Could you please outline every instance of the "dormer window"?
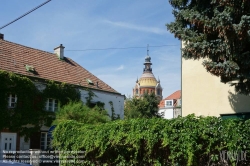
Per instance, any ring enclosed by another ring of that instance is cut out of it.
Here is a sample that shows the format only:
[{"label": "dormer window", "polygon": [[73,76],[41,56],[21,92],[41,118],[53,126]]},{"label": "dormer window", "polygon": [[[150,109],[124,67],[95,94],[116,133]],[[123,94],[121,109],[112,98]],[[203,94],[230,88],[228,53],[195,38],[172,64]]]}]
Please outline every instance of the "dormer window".
[{"label": "dormer window", "polygon": [[11,108],[15,108],[17,101],[17,95],[10,94],[8,100],[8,107]]},{"label": "dormer window", "polygon": [[46,110],[49,111],[54,112],[58,110],[58,100],[50,98],[49,98],[46,103]]},{"label": "dormer window", "polygon": [[94,83],[89,79],[87,79],[85,80],[89,83],[87,84],[94,85]]},{"label": "dormer window", "polygon": [[173,102],[172,104],[172,100],[166,100],[166,106],[168,107],[172,106]]},{"label": "dormer window", "polygon": [[26,70],[32,72],[36,71],[35,70],[35,68],[33,66],[29,65],[25,65]]}]

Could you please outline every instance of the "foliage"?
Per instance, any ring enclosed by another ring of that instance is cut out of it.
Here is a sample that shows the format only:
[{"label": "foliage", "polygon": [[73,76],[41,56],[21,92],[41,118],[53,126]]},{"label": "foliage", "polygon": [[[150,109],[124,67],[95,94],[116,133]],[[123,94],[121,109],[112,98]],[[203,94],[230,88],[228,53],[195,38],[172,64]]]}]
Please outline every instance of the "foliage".
[{"label": "foliage", "polygon": [[[214,117],[195,117],[193,114],[188,116],[169,120],[159,118],[143,119],[118,120],[103,124],[97,125],[84,125],[75,121],[64,121],[59,123],[53,134],[54,139],[53,143],[56,148],[61,151],[85,151],[84,165],[167,165],[195,166],[206,165],[234,165],[237,161],[232,158],[226,159],[222,162],[221,153],[223,150],[240,152],[243,151],[249,154],[250,146],[250,133],[249,129],[250,125],[250,120],[246,121],[234,120],[224,120]],[[238,161],[237,165],[248,165],[247,161]],[[250,160],[248,154],[246,160]],[[79,163],[75,165],[81,165]]]},{"label": "foliage", "polygon": [[153,93],[147,94],[149,93],[145,93],[143,97],[143,98],[138,99],[134,97],[135,98],[127,98],[126,100],[124,113],[125,115],[125,119],[138,118],[146,118],[159,117],[158,112],[158,107],[159,101],[156,95]]},{"label": "foliage", "polygon": [[[70,100],[79,100],[80,98],[79,92],[73,87],[69,85],[63,84],[58,84],[49,80],[46,87],[43,91],[39,91],[32,80],[26,77],[18,75],[13,73],[0,70],[0,118],[0,130],[4,129],[8,129],[11,131],[18,132],[22,137],[22,135],[26,136],[26,140],[29,136],[29,135],[40,130],[41,126],[45,124],[49,127],[54,118],[54,113],[52,112],[45,111],[45,103],[48,98],[53,98],[59,100],[62,106],[66,104]],[[8,98],[10,94],[17,95],[17,100],[16,104],[14,108],[8,108]]]},{"label": "foliage", "polygon": [[59,110],[61,111],[56,112],[56,118],[54,122],[52,123],[56,124],[68,120],[74,120],[81,123],[87,124],[91,124],[104,123],[109,121],[109,116],[107,112],[104,109],[97,106],[93,108],[91,108],[79,101],[80,102],[70,102],[66,105]]},{"label": "foliage", "polygon": [[239,83],[232,84],[235,88],[237,92],[242,93],[246,95],[250,93],[250,47],[250,4],[249,0],[168,0],[174,9],[173,14],[175,18],[175,21],[167,25],[168,30],[178,38],[186,42],[186,46],[182,49],[183,53],[182,56],[187,59],[195,59],[205,58],[203,64],[207,71],[214,75],[220,77],[222,82],[227,82],[236,79],[240,80]]},{"label": "foliage", "polygon": [[115,114],[115,111],[113,106],[113,102],[111,101],[109,101],[109,103],[111,107],[111,117],[110,115],[111,119],[112,120],[116,120],[120,119],[120,115],[119,114]]},{"label": "foliage", "polygon": [[53,81],[48,81],[48,83],[46,85],[46,89],[42,92],[44,97],[47,98],[53,98],[59,100],[61,105],[62,106],[68,103],[70,102],[68,101],[79,101],[80,99],[80,93],[74,86],[64,83],[57,83]]},{"label": "foliage", "polygon": [[[99,101],[94,103],[92,101],[93,97],[98,97],[94,92],[88,89],[84,89],[87,91],[88,91],[88,95],[89,96],[85,97],[86,101],[86,106],[90,108],[95,108],[93,107],[100,108],[102,110],[104,110],[105,103]],[[115,111],[113,106],[113,102],[111,101],[109,101],[109,103],[111,107],[111,115],[109,115],[106,111],[105,115],[106,113],[110,118],[111,120],[115,120],[120,119],[120,115],[115,114]]]}]

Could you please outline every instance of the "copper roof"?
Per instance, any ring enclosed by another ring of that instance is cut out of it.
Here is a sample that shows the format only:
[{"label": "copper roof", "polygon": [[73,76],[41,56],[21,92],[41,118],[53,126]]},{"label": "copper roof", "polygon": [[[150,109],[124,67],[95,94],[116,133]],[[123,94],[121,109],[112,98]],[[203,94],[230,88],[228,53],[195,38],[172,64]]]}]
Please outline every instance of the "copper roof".
[{"label": "copper roof", "polygon": [[176,100],[181,98],[181,90],[179,90],[175,92],[169,96],[160,101],[160,102],[158,106],[160,108],[166,107],[165,106],[165,100]]},{"label": "copper roof", "polygon": [[[71,58],[66,57],[61,61],[55,54],[36,49],[28,47],[18,44],[3,40],[0,39],[0,69],[3,70],[13,72],[17,74],[48,80],[53,80],[58,82],[62,82],[66,83],[99,90],[115,93],[119,93],[87,70],[75,62]],[[33,66],[35,68],[35,72],[31,72],[27,71],[25,65]],[[88,83],[87,79],[91,80],[94,84],[92,85]],[[96,85],[98,81],[98,86]]]}]

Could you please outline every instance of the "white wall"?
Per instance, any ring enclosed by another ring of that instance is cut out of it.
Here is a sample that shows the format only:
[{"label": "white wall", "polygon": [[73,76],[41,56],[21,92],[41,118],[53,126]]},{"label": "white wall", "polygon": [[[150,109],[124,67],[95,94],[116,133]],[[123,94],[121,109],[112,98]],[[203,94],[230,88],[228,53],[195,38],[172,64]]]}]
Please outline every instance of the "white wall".
[{"label": "white wall", "polygon": [[[119,94],[110,93],[102,91],[94,90],[91,91],[94,92],[97,97],[95,97],[93,98],[93,102],[95,102],[99,101],[105,103],[105,108],[111,116],[111,108],[109,102],[110,101],[114,102],[113,103],[114,109],[116,114],[119,114],[122,119],[124,118],[124,96]],[[42,83],[38,82],[34,82],[34,83],[38,90],[43,91],[46,87],[46,85]],[[88,97],[88,92],[84,90],[80,90],[81,94],[81,100],[84,102],[86,102],[86,97]]]},{"label": "white wall", "polygon": [[28,151],[30,148],[30,140],[29,140],[26,142],[25,143],[24,137],[20,137],[20,150],[24,151]]},{"label": "white wall", "polygon": [[173,112],[173,108],[162,108],[157,112],[161,115],[163,115],[163,118],[166,119],[172,119],[174,117]]},{"label": "white wall", "polygon": [[[111,107],[109,103],[111,101],[113,102],[113,106],[114,108],[115,114],[119,114],[121,119],[125,118],[124,117],[124,96],[119,94],[110,93],[101,91],[94,90],[90,90],[98,97],[93,97],[93,102],[97,102],[99,101],[104,103],[105,104],[104,109],[108,111],[109,115],[111,115]],[[88,91],[82,90],[80,90],[81,95],[81,99],[85,104],[86,102],[86,97],[88,97]]]}]

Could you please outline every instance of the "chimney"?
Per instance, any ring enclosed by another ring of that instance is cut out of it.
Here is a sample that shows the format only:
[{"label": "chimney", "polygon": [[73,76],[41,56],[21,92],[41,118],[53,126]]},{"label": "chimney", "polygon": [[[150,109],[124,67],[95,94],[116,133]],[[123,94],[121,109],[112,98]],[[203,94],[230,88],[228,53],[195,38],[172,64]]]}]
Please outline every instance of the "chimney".
[{"label": "chimney", "polygon": [[1,34],[0,32],[0,39],[4,40],[4,34]]},{"label": "chimney", "polygon": [[64,48],[65,48],[61,43],[60,46],[59,46],[55,48],[54,47],[54,52],[58,57],[60,59],[64,59]]}]

